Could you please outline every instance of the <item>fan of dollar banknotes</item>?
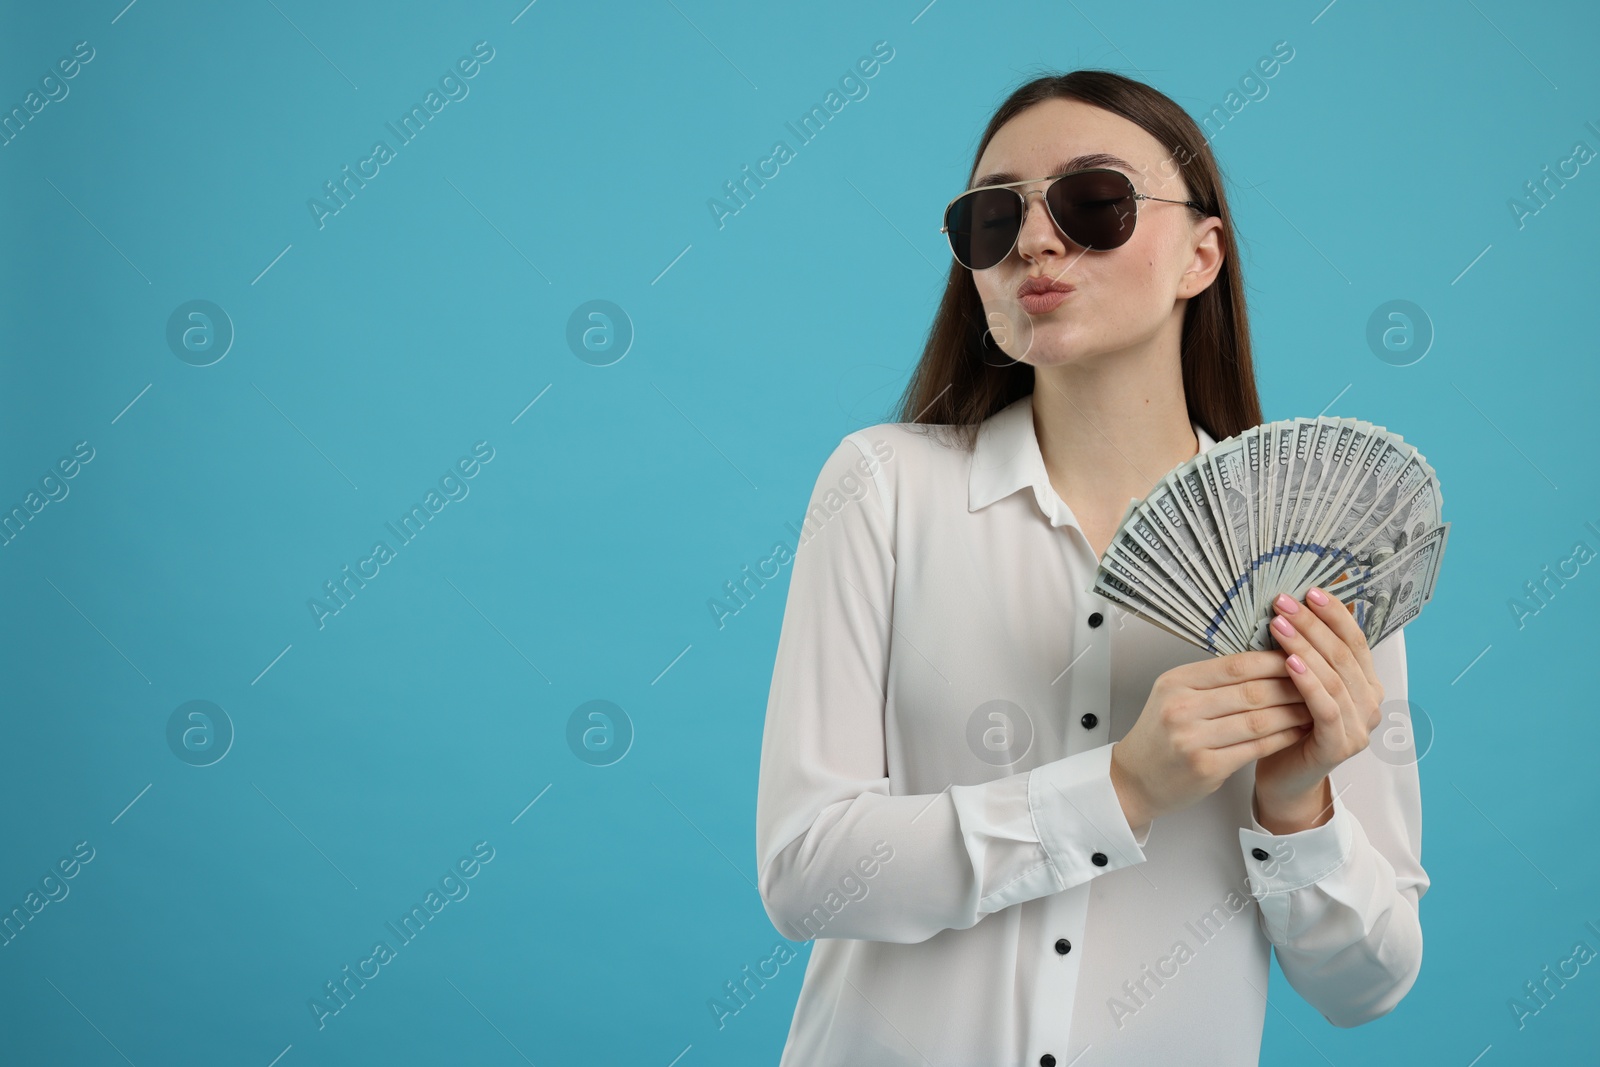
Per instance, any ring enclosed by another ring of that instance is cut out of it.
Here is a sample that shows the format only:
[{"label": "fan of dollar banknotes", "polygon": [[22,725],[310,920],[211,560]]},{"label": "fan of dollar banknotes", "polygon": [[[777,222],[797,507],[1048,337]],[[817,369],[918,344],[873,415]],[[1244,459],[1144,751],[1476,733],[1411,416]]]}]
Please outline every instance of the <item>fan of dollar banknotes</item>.
[{"label": "fan of dollar banknotes", "polygon": [[1143,500],[1132,500],[1095,574],[1092,591],[1179,637],[1217,655],[1276,647],[1269,626],[1274,614],[1271,601],[1281,592],[1301,601],[1309,588],[1317,585],[1346,604],[1372,647],[1414,618],[1432,595],[1451,524],[1441,520],[1442,497],[1436,474],[1417,449],[1383,427],[1351,418],[1322,417],[1269,422],[1220,441],[1167,474]]}]

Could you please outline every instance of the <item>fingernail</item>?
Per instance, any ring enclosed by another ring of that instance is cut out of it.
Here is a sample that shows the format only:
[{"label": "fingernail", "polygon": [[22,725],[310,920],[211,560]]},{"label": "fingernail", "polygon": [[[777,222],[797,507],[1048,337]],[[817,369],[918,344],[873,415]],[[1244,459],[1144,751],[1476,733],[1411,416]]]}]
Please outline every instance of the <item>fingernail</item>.
[{"label": "fingernail", "polygon": [[1318,587],[1312,587],[1307,594],[1308,599],[1314,604],[1318,606],[1322,606],[1328,603],[1329,599],[1326,593]]},{"label": "fingernail", "polygon": [[1291,654],[1287,659],[1288,666],[1297,673],[1305,673],[1307,668],[1303,661],[1297,654]]},{"label": "fingernail", "polygon": [[1287,637],[1291,637],[1295,635],[1296,631],[1292,624],[1283,615],[1279,615],[1274,618],[1272,626],[1280,635]]},{"label": "fingernail", "polygon": [[1274,602],[1275,606],[1286,614],[1292,614],[1298,611],[1300,605],[1294,599],[1283,593],[1280,593]]}]

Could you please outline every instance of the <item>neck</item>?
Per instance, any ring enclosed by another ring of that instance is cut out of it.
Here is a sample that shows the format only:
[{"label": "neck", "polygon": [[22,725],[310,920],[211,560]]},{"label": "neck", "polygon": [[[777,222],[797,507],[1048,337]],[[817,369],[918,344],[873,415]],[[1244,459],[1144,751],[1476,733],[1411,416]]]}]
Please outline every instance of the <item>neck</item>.
[{"label": "neck", "polygon": [[1143,498],[1165,474],[1198,452],[1198,439],[1191,428],[1182,380],[1177,338],[1163,333],[1145,346],[1098,355],[1081,363],[1036,366],[1033,400],[1033,424],[1050,481],[1073,508],[1119,516],[1130,497]]}]

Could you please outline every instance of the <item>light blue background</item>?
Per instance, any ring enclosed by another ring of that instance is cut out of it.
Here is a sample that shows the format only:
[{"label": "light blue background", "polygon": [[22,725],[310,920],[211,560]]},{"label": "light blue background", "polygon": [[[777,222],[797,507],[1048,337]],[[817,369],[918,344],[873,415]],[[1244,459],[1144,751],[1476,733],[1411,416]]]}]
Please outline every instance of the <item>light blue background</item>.
[{"label": "light blue background", "polygon": [[[1600,165],[1590,164],[1519,230],[1507,202],[1581,140],[1600,150],[1599,16],[1580,3],[1014,5],[637,3],[179,3],[6,4],[0,109],[10,110],[82,39],[95,56],[0,154],[5,205],[0,505],[9,511],[82,439],[96,455],[0,555],[6,609],[0,910],[10,910],[81,840],[96,856],[0,955],[1,1060],[29,1064],[634,1063],[775,1064],[810,946],[721,1030],[706,1003],[778,941],[755,892],[754,815],[760,737],[788,570],[719,630],[707,602],[793,533],[822,460],[845,432],[885,420],[919,354],[949,262],[937,214],[960,187],[984,122],[1008,90],[1038,70],[1104,65],[1149,80],[1198,116],[1283,40],[1295,57],[1215,138],[1241,235],[1266,417],[1357,415],[1402,432],[1439,470],[1454,527],[1435,602],[1408,631],[1411,694],[1438,734],[1423,763],[1426,956],[1418,984],[1393,1015],[1351,1032],[1329,1027],[1274,971],[1262,1062],[1509,1064],[1590,1059],[1600,1036],[1600,964],[1591,964],[1519,1031],[1507,1003],[1600,925],[1593,656],[1600,565],[1588,565],[1520,628],[1507,603],[1582,542],[1600,551],[1594,424]],[[307,1003],[480,840],[496,851],[469,887],[319,1032]],[[881,41],[895,54],[856,100],[720,230],[706,204]],[[481,40],[495,55],[425,130],[320,230],[306,205]],[[496,457],[321,630],[306,605],[482,439]],[[167,318],[195,298],[220,304],[238,333],[225,359],[195,368],[167,348]],[[603,368],[577,358],[565,339],[573,310],[596,298],[618,304],[637,332],[626,358]],[[190,699],[220,704],[237,733],[224,759],[196,769],[167,747],[167,719]],[[574,708],[600,698],[624,708],[636,735],[619,763],[588,766],[565,739]],[[1368,316],[1396,298],[1418,303],[1436,335],[1421,361],[1394,367],[1366,345]]]}]

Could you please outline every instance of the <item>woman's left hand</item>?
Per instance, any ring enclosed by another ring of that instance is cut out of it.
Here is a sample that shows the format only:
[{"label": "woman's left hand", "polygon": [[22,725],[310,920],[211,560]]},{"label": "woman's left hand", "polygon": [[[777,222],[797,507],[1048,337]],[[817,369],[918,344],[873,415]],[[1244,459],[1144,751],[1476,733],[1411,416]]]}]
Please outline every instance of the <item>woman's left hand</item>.
[{"label": "woman's left hand", "polygon": [[1303,603],[1281,593],[1273,602],[1278,614],[1271,625],[1275,640],[1287,654],[1288,672],[1312,717],[1313,730],[1299,742],[1256,762],[1256,797],[1263,827],[1271,820],[1321,826],[1332,803],[1331,784],[1324,781],[1332,769],[1368,746],[1370,735],[1380,721],[1384,693],[1375,671],[1368,641],[1345,604],[1313,586]]}]

